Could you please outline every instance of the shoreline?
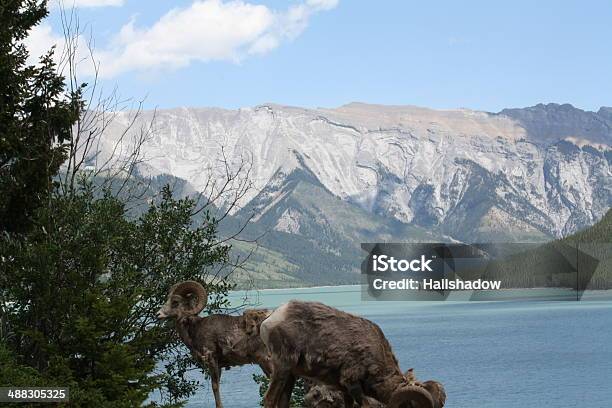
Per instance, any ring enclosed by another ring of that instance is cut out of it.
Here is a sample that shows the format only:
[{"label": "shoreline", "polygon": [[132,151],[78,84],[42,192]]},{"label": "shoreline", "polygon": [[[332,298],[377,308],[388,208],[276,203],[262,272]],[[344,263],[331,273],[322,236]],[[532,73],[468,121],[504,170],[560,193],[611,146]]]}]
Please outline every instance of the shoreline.
[{"label": "shoreline", "polygon": [[290,290],[313,289],[335,288],[340,287],[350,287],[354,286],[358,287],[362,284],[340,284],[338,285],[333,285],[311,286],[299,286],[295,287],[275,288],[262,288],[240,289],[233,290],[230,292],[236,292],[240,291],[244,292],[253,291],[277,291]]},{"label": "shoreline", "polygon": [[[364,284],[340,284],[338,285],[306,286],[278,288],[261,288],[239,289],[232,290],[230,293],[256,291],[274,291],[293,290],[314,289],[318,289],[346,287],[359,287]],[[576,289],[568,287],[517,287],[515,288],[501,288],[493,290],[478,290],[483,292],[502,291],[525,290],[566,290],[577,291]],[[608,289],[586,289],[582,292],[599,292],[612,291],[612,287]],[[464,292],[469,290],[449,290],[452,292]]]}]

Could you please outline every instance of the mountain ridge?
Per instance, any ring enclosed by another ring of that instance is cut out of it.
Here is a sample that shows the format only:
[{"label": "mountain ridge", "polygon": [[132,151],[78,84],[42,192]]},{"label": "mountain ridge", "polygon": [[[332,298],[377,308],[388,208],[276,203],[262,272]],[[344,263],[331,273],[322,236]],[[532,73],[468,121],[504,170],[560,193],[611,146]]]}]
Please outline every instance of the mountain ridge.
[{"label": "mountain ridge", "polygon": [[[244,199],[245,206],[275,178],[279,169],[286,168],[285,175],[297,166],[296,153],[313,178],[334,196],[367,212],[422,228],[432,228],[444,235],[461,241],[533,239],[538,240],[564,236],[597,221],[612,204],[611,135],[608,131],[609,108],[602,107],[598,112],[583,111],[570,105],[549,104],[519,109],[507,109],[493,113],[465,109],[437,110],[412,106],[392,106],[352,103],[336,108],[305,108],[268,104],[234,110],[215,108],[183,108],[155,111],[156,131],[151,142],[143,151],[150,157],[141,171],[152,175],[166,173],[188,180],[196,190],[203,188],[208,177],[223,178],[223,173],[213,168],[222,148],[232,161],[248,155],[253,163],[252,176],[258,188]],[[110,127],[110,142],[128,123],[126,113]],[[141,123],[153,118],[152,112],[142,112]]]}]

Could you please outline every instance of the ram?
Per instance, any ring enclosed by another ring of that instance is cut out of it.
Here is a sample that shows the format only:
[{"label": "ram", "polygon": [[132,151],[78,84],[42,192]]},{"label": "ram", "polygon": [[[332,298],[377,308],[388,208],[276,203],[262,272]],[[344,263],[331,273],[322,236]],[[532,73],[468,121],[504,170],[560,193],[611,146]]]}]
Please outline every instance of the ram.
[{"label": "ram", "polygon": [[207,292],[200,283],[193,281],[186,281],[173,286],[169,291],[166,303],[156,312],[159,319],[175,319],[175,326],[179,336],[195,358],[207,368],[210,376],[215,400],[216,408],[222,408],[219,386],[222,368],[251,364],[258,364],[266,375],[270,375],[271,370],[269,354],[259,335],[259,324],[269,315],[268,311],[262,310],[246,310],[242,316],[215,314],[204,317],[197,316],[207,304]]},{"label": "ram", "polygon": [[342,392],[346,407],[363,406],[367,396],[391,408],[435,408],[443,406],[445,398],[443,389],[439,383],[432,384],[436,391],[435,396],[422,384],[418,383],[402,373],[390,345],[379,327],[371,321],[316,302],[292,301],[274,310],[260,325],[260,336],[271,353],[272,371],[270,386],[264,398],[264,407],[269,408],[287,408],[296,377],[301,377],[313,382],[329,386]]}]

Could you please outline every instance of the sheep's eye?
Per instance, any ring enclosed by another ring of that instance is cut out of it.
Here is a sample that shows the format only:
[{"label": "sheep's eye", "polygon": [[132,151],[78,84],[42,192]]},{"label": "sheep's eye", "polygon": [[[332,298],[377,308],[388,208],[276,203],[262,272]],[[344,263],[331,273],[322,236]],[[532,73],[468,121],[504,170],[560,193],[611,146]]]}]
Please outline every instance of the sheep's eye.
[{"label": "sheep's eye", "polygon": [[178,302],[177,301],[173,301],[175,302],[172,302],[172,307],[177,307],[178,306]]}]

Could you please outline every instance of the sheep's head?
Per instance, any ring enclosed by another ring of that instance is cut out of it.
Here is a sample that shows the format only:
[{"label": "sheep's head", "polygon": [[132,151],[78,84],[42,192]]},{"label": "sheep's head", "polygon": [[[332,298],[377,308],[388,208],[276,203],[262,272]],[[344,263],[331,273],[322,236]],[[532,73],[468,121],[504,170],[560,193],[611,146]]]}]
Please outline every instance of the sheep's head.
[{"label": "sheep's head", "polygon": [[432,380],[428,380],[421,384],[424,388],[428,390],[432,397],[434,402],[434,408],[440,408],[444,407],[446,400],[446,395],[445,390],[442,384],[436,381]]},{"label": "sheep's head", "polygon": [[430,395],[433,402],[433,408],[443,408],[445,404],[446,400],[446,394],[443,385],[439,382],[432,380],[430,380],[423,382],[418,381],[414,372],[413,368],[409,368],[404,374],[408,386],[416,386],[424,388]]},{"label": "sheep's head", "polygon": [[185,281],[173,286],[169,291],[166,303],[161,307],[157,313],[158,319],[174,318],[178,319],[190,315],[197,315],[205,306],[207,302],[207,293],[203,286],[199,283],[194,281]]},{"label": "sheep's head", "polygon": [[394,392],[388,405],[391,408],[435,408],[436,406],[434,403],[433,398],[429,391],[423,387],[416,385],[403,385],[401,388]]},{"label": "sheep's head", "polygon": [[243,315],[244,317],[244,329],[247,335],[259,335],[259,327],[264,320],[270,315],[270,311],[264,309],[260,310],[254,309],[249,309],[244,311]]}]

